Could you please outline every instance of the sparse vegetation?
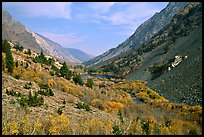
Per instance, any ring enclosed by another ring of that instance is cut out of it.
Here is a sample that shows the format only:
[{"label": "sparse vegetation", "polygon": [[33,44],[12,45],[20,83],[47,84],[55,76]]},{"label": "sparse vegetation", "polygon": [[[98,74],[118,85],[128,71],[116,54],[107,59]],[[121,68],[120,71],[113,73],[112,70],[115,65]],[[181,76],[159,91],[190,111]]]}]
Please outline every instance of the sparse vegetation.
[{"label": "sparse vegetation", "polygon": [[79,102],[81,103],[77,103],[76,106],[76,108],[81,109],[85,109],[87,111],[91,111],[91,110],[90,106],[86,103],[85,102],[83,103]]},{"label": "sparse vegetation", "polygon": [[22,93],[16,92],[14,90],[8,91],[6,88],[6,94],[9,95],[19,97],[23,96],[20,94]]},{"label": "sparse vegetation", "polygon": [[43,105],[44,101],[45,100],[41,97],[38,97],[38,93],[36,91],[34,96],[33,97],[30,91],[28,97],[29,98],[21,97],[19,100],[20,106],[25,107],[27,106],[32,107],[38,107],[42,105]]},{"label": "sparse vegetation", "polygon": [[54,95],[53,91],[49,88],[47,89],[42,89],[38,91],[39,94],[47,96],[54,96]]}]

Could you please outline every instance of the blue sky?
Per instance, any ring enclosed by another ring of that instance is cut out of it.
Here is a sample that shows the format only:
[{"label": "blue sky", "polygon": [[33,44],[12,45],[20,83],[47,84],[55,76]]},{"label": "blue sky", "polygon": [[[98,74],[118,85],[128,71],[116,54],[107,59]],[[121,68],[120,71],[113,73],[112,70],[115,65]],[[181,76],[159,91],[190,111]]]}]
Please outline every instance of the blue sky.
[{"label": "blue sky", "polygon": [[95,55],[99,55],[103,53],[111,48],[116,47],[121,43],[127,39],[131,34],[133,34],[137,27],[156,13],[160,11],[167,6],[168,2],[48,2],[3,2],[3,9],[8,11],[12,15],[15,20],[19,21],[24,24],[27,29],[40,34],[58,43],[64,47],[81,49],[83,51],[89,54]]}]

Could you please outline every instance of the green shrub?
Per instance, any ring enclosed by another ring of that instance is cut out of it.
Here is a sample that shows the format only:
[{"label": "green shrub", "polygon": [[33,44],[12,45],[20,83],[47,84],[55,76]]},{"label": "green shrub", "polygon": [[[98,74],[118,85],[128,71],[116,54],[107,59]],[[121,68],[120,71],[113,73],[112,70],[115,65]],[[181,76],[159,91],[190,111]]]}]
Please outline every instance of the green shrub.
[{"label": "green shrub", "polygon": [[13,78],[19,79],[20,77],[20,75],[17,75]]},{"label": "green shrub", "polygon": [[119,117],[122,123],[123,122],[125,121],[123,120],[121,111],[119,109],[118,114]]},{"label": "green shrub", "polygon": [[13,47],[17,50],[15,51],[19,51],[22,52],[24,48],[23,47],[22,45],[21,47],[19,43],[18,43]]},{"label": "green shrub", "polygon": [[54,96],[54,95],[53,91],[49,88],[47,89],[40,89],[38,92],[39,94],[47,96]]},{"label": "green shrub", "polygon": [[76,108],[81,109],[85,109],[87,111],[91,111],[91,109],[89,105],[85,103],[83,103],[79,102],[81,103],[76,104]]},{"label": "green shrub", "polygon": [[145,122],[142,122],[142,126],[141,126],[144,132],[147,133],[148,133],[149,128],[149,124],[150,124],[149,120]]},{"label": "green shrub", "polygon": [[119,126],[117,125],[115,125],[111,128],[113,128],[113,134],[116,135],[122,135],[122,132]]},{"label": "green shrub", "polygon": [[36,91],[35,94],[36,95],[32,96],[30,91],[28,97],[29,98],[21,97],[19,101],[20,105],[20,106],[25,107],[27,106],[32,107],[38,107],[42,105],[43,105],[44,101],[45,100],[41,97],[38,97],[38,93]]},{"label": "green shrub", "polygon": [[39,83],[38,86],[42,89],[49,89],[49,85],[47,84]]},{"label": "green shrub", "polygon": [[29,84],[27,84],[23,87],[26,89],[30,89],[31,88]]},{"label": "green shrub", "polygon": [[62,107],[59,107],[57,111],[57,112],[60,116],[63,112]]},{"label": "green shrub", "polygon": [[88,78],[87,81],[86,86],[92,88],[92,87],[94,83],[92,79],[93,78]]},{"label": "green shrub", "polygon": [[25,70],[26,69],[28,68],[28,63],[26,62]]},{"label": "green shrub", "polygon": [[21,93],[13,91],[14,90],[8,91],[6,88],[6,94],[9,95],[19,97],[23,96],[21,94]]},{"label": "green shrub", "polygon": [[13,98],[10,100],[10,104],[15,104],[16,103],[14,99]]}]

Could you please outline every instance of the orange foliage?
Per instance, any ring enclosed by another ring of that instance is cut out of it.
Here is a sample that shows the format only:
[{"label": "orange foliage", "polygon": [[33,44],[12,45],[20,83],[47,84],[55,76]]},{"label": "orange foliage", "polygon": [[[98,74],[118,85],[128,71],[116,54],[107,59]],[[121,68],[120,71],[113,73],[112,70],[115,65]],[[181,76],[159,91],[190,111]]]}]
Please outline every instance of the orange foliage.
[{"label": "orange foliage", "polygon": [[34,81],[37,83],[41,83],[42,81],[42,79],[38,77],[34,77]]},{"label": "orange foliage", "polygon": [[57,83],[53,85],[53,88],[55,88],[59,90],[63,90],[62,89],[67,93],[71,94],[78,97],[84,96],[83,92],[81,90],[80,86],[74,84],[69,81],[64,79],[65,78],[57,78],[56,80],[55,78],[55,83]]},{"label": "orange foliage", "polygon": [[102,106],[105,110],[106,112],[110,112],[117,111],[123,108],[125,106],[123,104],[119,102],[109,101],[104,103],[103,102]]},{"label": "orange foliage", "polygon": [[55,83],[53,79],[49,79],[48,78],[47,83],[49,86],[53,86]]},{"label": "orange foliage", "polygon": [[19,75],[19,71],[15,66],[13,70],[13,75],[14,77],[18,75]]},{"label": "orange foliage", "polygon": [[149,122],[156,123],[157,121],[154,116],[144,116],[144,119],[147,119]]}]

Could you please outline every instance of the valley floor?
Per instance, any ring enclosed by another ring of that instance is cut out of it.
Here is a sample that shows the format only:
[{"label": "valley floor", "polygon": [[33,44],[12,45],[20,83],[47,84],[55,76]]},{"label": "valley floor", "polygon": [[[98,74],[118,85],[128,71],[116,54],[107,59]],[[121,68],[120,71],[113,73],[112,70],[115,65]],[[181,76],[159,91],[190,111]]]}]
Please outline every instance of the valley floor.
[{"label": "valley floor", "polygon": [[[167,134],[174,135],[202,135],[202,106],[189,106],[186,104],[176,104],[172,103],[147,86],[147,82],[139,80],[131,81],[131,80],[112,78],[97,78],[91,77],[87,78],[93,80],[93,85],[88,85],[88,80],[83,80],[83,83],[78,84],[73,76],[69,80],[59,75],[51,66],[38,62],[34,62],[32,57],[30,55],[12,50],[15,64],[11,75],[6,67],[5,53],[2,52],[2,134],[5,135],[163,135]],[[75,73],[73,70],[73,75],[76,75]]]}]

